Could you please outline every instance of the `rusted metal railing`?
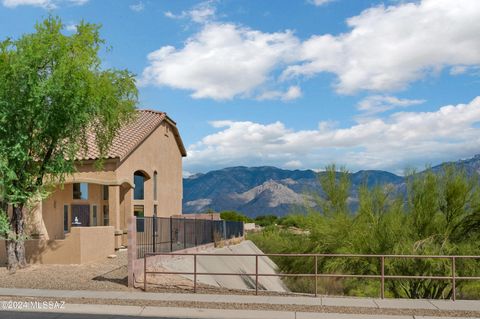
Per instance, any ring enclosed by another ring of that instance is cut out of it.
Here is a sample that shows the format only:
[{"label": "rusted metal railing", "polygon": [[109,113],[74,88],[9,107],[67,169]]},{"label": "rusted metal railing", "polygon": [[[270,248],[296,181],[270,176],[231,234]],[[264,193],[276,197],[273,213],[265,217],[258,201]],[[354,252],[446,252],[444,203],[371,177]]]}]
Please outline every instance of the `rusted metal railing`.
[{"label": "rusted metal railing", "polygon": [[[387,255],[353,254],[252,254],[190,253],[160,252],[158,253],[145,253],[144,258],[144,291],[147,291],[147,274],[180,275],[194,275],[194,292],[197,293],[197,277],[202,275],[221,276],[250,276],[255,278],[255,294],[258,295],[258,283],[259,277],[313,277],[315,281],[315,290],[314,295],[318,296],[318,278],[352,278],[375,279],[379,279],[381,284],[380,293],[380,297],[385,299],[385,279],[409,279],[420,280],[424,279],[439,280],[449,280],[452,284],[452,300],[455,301],[456,297],[456,282],[459,280],[480,280],[480,276],[456,276],[456,259],[480,259],[480,256],[465,256],[459,255],[455,256],[439,255]],[[385,259],[397,259],[395,258],[412,259],[446,259],[451,261],[451,274],[443,276],[423,275],[419,276],[399,275],[385,275]],[[372,258],[379,259],[380,263],[380,274],[367,275],[318,273],[318,258]],[[198,256],[207,257],[211,256],[222,257],[255,257],[255,273],[201,272],[197,272],[197,264]],[[279,273],[271,274],[259,273],[259,257],[310,257],[314,258],[314,272],[306,274]],[[194,260],[193,268],[193,272],[167,271],[148,271],[146,258],[159,255],[168,256],[192,256]]]}]

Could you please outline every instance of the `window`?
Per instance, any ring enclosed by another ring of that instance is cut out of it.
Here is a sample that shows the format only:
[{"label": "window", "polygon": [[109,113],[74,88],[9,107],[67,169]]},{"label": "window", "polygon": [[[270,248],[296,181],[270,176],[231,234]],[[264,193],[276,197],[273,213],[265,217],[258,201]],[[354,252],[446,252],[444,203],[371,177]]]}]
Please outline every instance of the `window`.
[{"label": "window", "polygon": [[68,232],[69,230],[69,207],[68,205],[64,205],[64,232]]},{"label": "window", "polygon": [[104,205],[103,208],[103,225],[105,226],[109,226],[109,209],[107,205]]},{"label": "window", "polygon": [[144,217],[144,206],[142,205],[135,205],[134,208],[134,217],[135,215],[138,219],[137,220],[137,232],[144,232],[145,224],[144,226],[145,221],[143,217]]},{"label": "window", "polygon": [[86,200],[88,200],[88,183],[74,183],[73,186],[73,199]]},{"label": "window", "polygon": [[154,196],[154,200],[157,200],[157,173],[155,170],[153,177],[153,184]]},{"label": "window", "polygon": [[139,217],[144,217],[144,206],[142,205],[135,205],[134,208],[134,216]]},{"label": "window", "polygon": [[134,187],[135,185],[134,192],[134,200],[143,200],[144,198],[144,187],[145,177],[143,173],[139,171],[138,171],[134,173]]},{"label": "window", "polygon": [[103,188],[103,200],[108,200],[109,198],[109,189],[108,185],[104,185]]},{"label": "window", "polygon": [[92,210],[92,226],[97,226],[97,206],[95,205],[93,205]]}]

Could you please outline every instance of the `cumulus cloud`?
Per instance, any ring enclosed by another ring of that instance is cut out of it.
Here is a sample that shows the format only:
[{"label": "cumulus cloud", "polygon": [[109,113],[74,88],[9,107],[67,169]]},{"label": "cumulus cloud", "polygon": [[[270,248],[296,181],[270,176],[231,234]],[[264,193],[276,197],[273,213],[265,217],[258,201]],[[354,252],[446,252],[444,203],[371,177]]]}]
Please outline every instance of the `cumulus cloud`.
[{"label": "cumulus cloud", "polygon": [[298,86],[291,86],[285,91],[277,91],[279,90],[272,91],[268,91],[264,92],[257,97],[258,100],[281,100],[285,101],[294,100],[301,97],[302,96],[302,92],[300,87]]},{"label": "cumulus cloud", "polygon": [[164,13],[166,17],[174,19],[185,19],[187,18],[196,23],[205,23],[210,21],[215,18],[216,12],[216,8],[213,1],[204,1],[195,6],[191,9],[187,11],[183,11],[179,14],[175,14],[170,11]]},{"label": "cumulus cloud", "polygon": [[305,168],[320,168],[331,162],[346,164],[352,169],[367,168],[400,171],[410,165],[421,167],[426,164],[470,156],[476,153],[480,148],[480,96],[466,104],[448,105],[431,112],[396,112],[384,119],[372,118],[346,128],[339,128],[326,123],[320,123],[318,129],[294,131],[280,122],[264,124],[247,121],[219,121],[210,123],[220,131],[205,137],[188,148],[188,156],[185,163],[189,170],[194,171],[236,165],[275,165],[289,167],[301,158],[301,166]]},{"label": "cumulus cloud", "polygon": [[424,0],[419,2],[403,3],[393,6],[377,6],[364,11],[360,14],[347,20],[351,31],[337,36],[328,34],[313,36],[302,44],[300,56],[304,63],[289,66],[283,74],[283,78],[301,75],[311,76],[321,72],[330,72],[337,75],[338,80],[335,86],[338,92],[349,94],[361,90],[384,91],[403,89],[411,82],[439,72],[446,66],[464,66],[480,64],[480,1],[475,0],[452,1],[448,0]]},{"label": "cumulus cloud", "polygon": [[[192,97],[198,98],[229,99],[238,96],[261,97],[263,92],[282,100],[279,87],[291,86],[290,81],[298,77],[310,77],[324,72],[336,74],[334,86],[337,92],[343,94],[353,94],[359,91],[368,91],[386,93],[406,88],[410,83],[438,73],[448,67],[452,75],[460,74],[479,67],[480,62],[480,0],[451,1],[447,0],[425,0],[410,3],[400,2],[390,6],[378,6],[372,7],[347,20],[349,31],[339,35],[317,34],[302,42],[291,30],[268,33],[229,23],[212,22],[216,9],[210,1],[177,15],[167,11],[166,16],[174,18],[189,18],[193,21],[204,23],[201,30],[189,38],[181,48],[166,46],[148,55],[149,64],[143,73],[141,83],[160,85],[193,91]],[[270,93],[264,88],[274,86]],[[268,78],[270,85],[264,85]]]},{"label": "cumulus cloud", "polygon": [[135,4],[130,5],[129,7],[132,11],[139,12],[143,11],[145,7],[144,3],[140,1],[141,2],[139,2]]},{"label": "cumulus cloud", "polygon": [[287,162],[283,165],[287,168],[295,169],[298,168],[302,168],[302,162],[298,160],[292,160]]},{"label": "cumulus cloud", "polygon": [[401,99],[394,96],[378,95],[371,95],[373,96],[368,96],[359,102],[356,109],[368,114],[372,114],[379,113],[398,108],[403,108],[407,107],[421,104],[426,101],[422,99]]},{"label": "cumulus cloud", "polygon": [[309,2],[314,5],[317,6],[322,6],[335,0],[310,0]]},{"label": "cumulus cloud", "polygon": [[67,24],[65,27],[66,30],[70,32],[76,32],[77,30],[77,25],[74,23],[69,23],[71,24]]},{"label": "cumulus cloud", "polygon": [[2,0],[2,4],[6,7],[10,8],[14,8],[18,6],[32,6],[41,7],[45,9],[52,9],[56,8],[61,4],[82,5],[86,4],[89,0]]},{"label": "cumulus cloud", "polygon": [[[280,64],[290,62],[294,49],[298,47],[298,40],[291,31],[272,33],[265,33],[228,23],[212,23],[206,25],[201,32],[188,39],[183,48],[177,49],[171,46],[166,46],[148,55],[149,66],[145,68],[139,82],[144,85],[148,83],[193,91],[192,98],[211,98],[217,100],[231,99],[236,96],[252,94],[260,86],[267,82],[270,72]],[[293,97],[299,93],[297,89],[293,89],[287,97]]]}]

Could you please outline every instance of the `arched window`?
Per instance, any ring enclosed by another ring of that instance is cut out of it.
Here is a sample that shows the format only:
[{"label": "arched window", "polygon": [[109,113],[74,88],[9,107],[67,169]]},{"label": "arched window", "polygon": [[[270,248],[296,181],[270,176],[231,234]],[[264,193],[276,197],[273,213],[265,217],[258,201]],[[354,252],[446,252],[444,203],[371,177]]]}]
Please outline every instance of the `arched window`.
[{"label": "arched window", "polygon": [[157,173],[155,170],[153,177],[153,188],[154,196],[154,200],[157,200]]},{"label": "arched window", "polygon": [[134,200],[143,200],[144,198],[144,185],[146,177],[145,176],[141,171],[136,171],[134,174],[134,187],[135,185],[134,192]]}]

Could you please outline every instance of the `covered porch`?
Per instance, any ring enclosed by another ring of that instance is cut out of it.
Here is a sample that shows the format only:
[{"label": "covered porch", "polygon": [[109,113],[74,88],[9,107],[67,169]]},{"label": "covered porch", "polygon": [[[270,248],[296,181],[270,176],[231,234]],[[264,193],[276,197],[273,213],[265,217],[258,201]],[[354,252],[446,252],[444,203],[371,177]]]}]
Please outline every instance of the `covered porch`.
[{"label": "covered porch", "polygon": [[133,215],[133,207],[132,198],[133,186],[127,181],[120,182],[113,180],[97,180],[76,178],[65,182],[63,186],[58,188],[34,210],[32,226],[31,237],[35,239],[54,240],[64,239],[69,236],[74,228],[95,227],[104,229],[107,225],[113,227],[114,233],[113,239],[115,250],[127,245],[127,222],[129,217]]}]

